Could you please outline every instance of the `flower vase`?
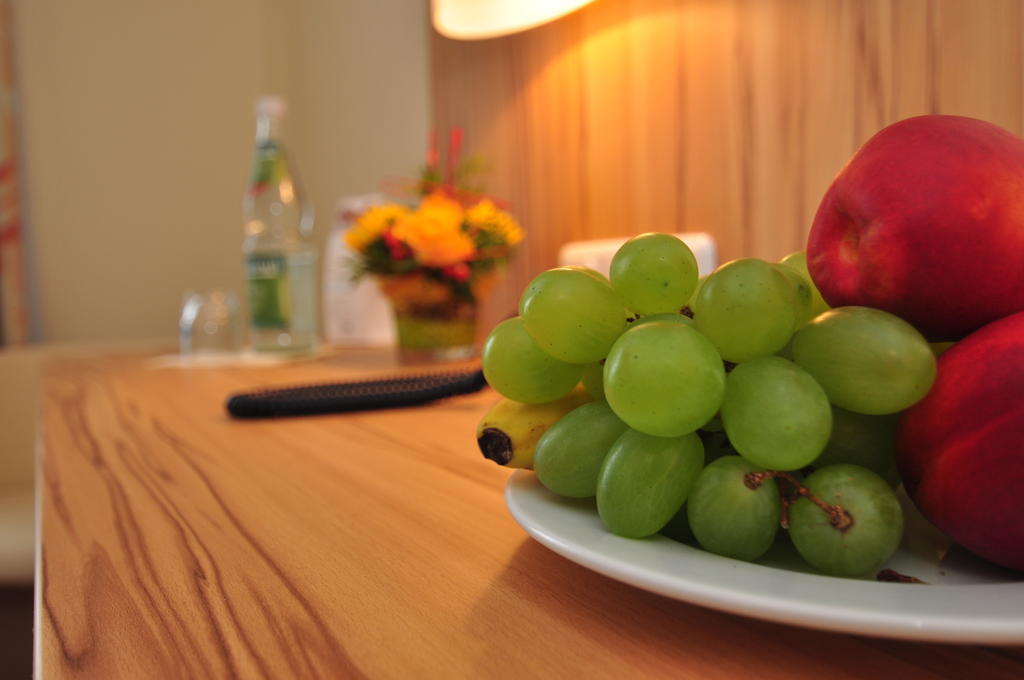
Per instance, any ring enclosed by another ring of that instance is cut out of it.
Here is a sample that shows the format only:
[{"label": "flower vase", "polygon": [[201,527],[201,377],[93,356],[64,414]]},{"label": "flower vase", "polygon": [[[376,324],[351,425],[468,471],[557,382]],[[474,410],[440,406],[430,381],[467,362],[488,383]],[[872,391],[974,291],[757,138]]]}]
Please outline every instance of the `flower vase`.
[{"label": "flower vase", "polygon": [[381,290],[390,301],[395,321],[396,335],[400,358],[410,362],[433,361],[453,361],[471,358],[477,353],[475,345],[477,314],[477,302],[471,295],[459,295],[457,290],[451,286],[419,274],[411,274],[400,276],[378,277]]}]

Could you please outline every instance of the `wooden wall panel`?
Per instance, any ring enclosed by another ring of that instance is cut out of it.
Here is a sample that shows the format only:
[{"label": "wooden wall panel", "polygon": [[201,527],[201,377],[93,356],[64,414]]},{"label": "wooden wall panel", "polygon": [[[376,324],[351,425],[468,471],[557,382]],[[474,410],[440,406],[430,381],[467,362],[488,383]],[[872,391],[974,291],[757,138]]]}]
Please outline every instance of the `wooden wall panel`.
[{"label": "wooden wall panel", "polygon": [[984,118],[1020,134],[1024,125],[1024,10],[1019,0],[600,0],[547,26],[503,38],[468,43],[433,36],[433,116],[438,129],[459,125],[466,131],[467,149],[487,155],[495,167],[488,184],[491,193],[509,200],[529,234],[526,246],[486,311],[486,324],[513,310],[520,290],[532,275],[554,264],[559,245],[570,240],[634,234],[649,230],[707,230],[717,238],[722,261],[746,255],[775,259],[802,246],[822,193],[852,152],[880,127],[901,118],[924,113],[953,113]]}]

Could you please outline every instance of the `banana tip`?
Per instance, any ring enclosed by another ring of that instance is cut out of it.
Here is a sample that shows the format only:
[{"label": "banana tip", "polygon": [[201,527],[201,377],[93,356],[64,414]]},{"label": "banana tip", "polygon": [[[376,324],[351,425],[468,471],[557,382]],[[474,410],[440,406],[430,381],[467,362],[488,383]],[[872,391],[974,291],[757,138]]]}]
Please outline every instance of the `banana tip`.
[{"label": "banana tip", "polygon": [[479,447],[484,457],[493,461],[500,465],[506,465],[511,461],[513,454],[513,446],[511,438],[502,430],[495,428],[485,428],[477,439]]}]

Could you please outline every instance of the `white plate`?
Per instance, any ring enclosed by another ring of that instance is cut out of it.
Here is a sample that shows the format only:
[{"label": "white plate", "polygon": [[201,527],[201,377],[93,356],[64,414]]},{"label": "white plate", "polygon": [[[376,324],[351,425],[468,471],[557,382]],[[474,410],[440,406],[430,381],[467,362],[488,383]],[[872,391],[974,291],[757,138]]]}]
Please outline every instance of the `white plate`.
[{"label": "white plate", "polygon": [[506,505],[515,519],[529,534],[551,550],[583,566],[610,577],[665,596],[737,614],[813,628],[866,635],[941,642],[1004,645],[1024,645],[1024,574],[992,566],[946,541],[908,507],[905,542],[886,566],[928,582],[924,585],[835,578],[809,572],[787,541],[781,541],[757,565],[722,557],[661,536],[638,540],[613,536],[603,528],[592,500],[563,499],[543,488],[531,472],[518,471],[509,479],[505,492]]}]

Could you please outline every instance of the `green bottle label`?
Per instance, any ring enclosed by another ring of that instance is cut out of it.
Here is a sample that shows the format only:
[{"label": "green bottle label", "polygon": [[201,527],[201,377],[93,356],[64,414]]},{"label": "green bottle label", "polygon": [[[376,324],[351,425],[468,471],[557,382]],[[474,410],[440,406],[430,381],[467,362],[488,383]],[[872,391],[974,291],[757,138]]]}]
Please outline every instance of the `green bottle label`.
[{"label": "green bottle label", "polygon": [[288,286],[285,256],[280,254],[256,254],[247,256],[246,265],[249,293],[251,325],[256,328],[286,329],[289,325],[290,312],[288,302]]}]

